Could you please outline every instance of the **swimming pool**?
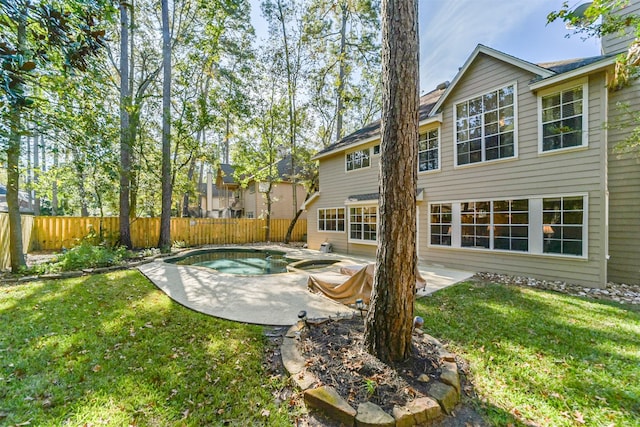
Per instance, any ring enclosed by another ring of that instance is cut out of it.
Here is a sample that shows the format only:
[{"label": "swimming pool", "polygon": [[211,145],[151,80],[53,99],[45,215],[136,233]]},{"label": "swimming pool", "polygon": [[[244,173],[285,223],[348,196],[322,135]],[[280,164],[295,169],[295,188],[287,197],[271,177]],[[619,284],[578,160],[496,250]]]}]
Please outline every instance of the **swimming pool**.
[{"label": "swimming pool", "polygon": [[210,249],[194,251],[182,256],[165,260],[178,265],[191,265],[211,268],[223,273],[242,275],[257,275],[274,274],[287,272],[287,265],[298,260],[287,258],[285,252],[270,250],[249,249],[241,248],[224,248],[220,249]]}]

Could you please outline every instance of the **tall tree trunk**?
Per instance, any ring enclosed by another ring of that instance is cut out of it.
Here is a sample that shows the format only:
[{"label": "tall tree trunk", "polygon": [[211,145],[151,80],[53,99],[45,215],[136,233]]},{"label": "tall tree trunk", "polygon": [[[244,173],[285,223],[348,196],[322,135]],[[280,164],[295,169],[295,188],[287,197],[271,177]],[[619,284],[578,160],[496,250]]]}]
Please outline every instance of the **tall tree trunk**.
[{"label": "tall tree trunk", "polygon": [[28,195],[28,199],[29,209],[33,210],[33,201],[32,182],[32,178],[33,170],[32,166],[31,149],[31,141],[36,139],[38,137],[35,135],[31,135],[33,136],[27,138],[26,143],[27,141],[27,163],[26,174],[27,172],[26,181],[26,188]]},{"label": "tall tree trunk", "polygon": [[120,244],[131,249],[132,247],[129,217],[130,211],[130,193],[131,148],[129,114],[129,108],[131,101],[131,96],[129,84],[129,42],[128,38],[129,34],[128,9],[129,5],[123,0],[120,4],[121,35],[120,46],[120,165],[119,220]]},{"label": "tall tree trunk", "polygon": [[87,179],[84,167],[85,167],[86,158],[83,158],[78,149],[73,149],[73,163],[75,167],[76,178],[78,185],[78,191],[80,199],[81,213],[79,214],[83,217],[88,217],[89,215],[88,211],[87,192],[85,184]]},{"label": "tall tree trunk", "polygon": [[382,65],[383,97],[381,127],[381,144],[379,236],[374,284],[369,311],[366,318],[364,339],[366,347],[370,353],[387,363],[402,361],[410,356],[417,261],[416,244],[416,149],[418,138],[418,116],[419,94],[418,67],[418,0],[382,0]]},{"label": "tall tree trunk", "polygon": [[339,60],[339,71],[337,91],[336,110],[336,141],[338,141],[342,138],[342,134],[344,105],[344,90],[345,86],[344,81],[345,76],[346,52],[346,31],[348,15],[348,5],[346,0],[343,0],[341,4],[341,16],[342,20],[341,25],[340,53]]},{"label": "tall tree trunk", "polygon": [[[191,159],[187,175],[188,182],[192,182],[194,176],[196,165],[197,156],[193,155]],[[185,217],[189,217],[189,193],[185,192],[183,197],[182,216]],[[199,130],[196,137],[196,141],[200,141],[200,134],[203,130]],[[199,185],[197,188],[197,194],[199,191]]]},{"label": "tall tree trunk", "polygon": [[163,73],[163,86],[162,105],[163,109],[162,128],[162,204],[160,234],[159,243],[158,245],[162,252],[166,252],[170,251],[171,243],[170,231],[172,186],[171,185],[171,155],[170,151],[171,147],[170,129],[171,75],[171,52],[169,22],[168,0],[161,0],[162,7]]},{"label": "tall tree trunk", "polygon": [[59,214],[58,191],[58,176],[59,172],[58,168],[59,164],[59,153],[58,134],[56,133],[55,137],[56,139],[54,143],[53,154],[53,171],[52,190],[51,213],[53,216],[57,216]]},{"label": "tall tree trunk", "polygon": [[[141,152],[143,147],[139,146],[136,146],[140,120],[140,101],[136,99],[132,101],[131,110],[129,114],[129,133],[130,147],[129,156],[130,154],[129,164],[134,165],[137,158],[141,158],[143,156],[135,151],[135,147],[138,147]],[[139,184],[139,174],[136,168],[131,167],[129,173],[129,218],[134,219],[137,215],[137,207]]]},{"label": "tall tree trunk", "polygon": [[[34,170],[33,179],[34,187],[38,188],[37,187],[39,180],[39,176],[40,172],[39,167],[40,167],[39,154],[39,147],[38,138],[45,138],[41,135],[36,134],[33,141],[33,164]],[[37,189],[34,192],[34,215],[40,215],[40,198]]]},{"label": "tall tree trunk", "polygon": [[[285,54],[285,62],[287,78],[288,105],[289,123],[289,135],[291,154],[291,178],[293,186],[292,201],[293,208],[292,211],[296,221],[299,214],[297,214],[298,206],[297,199],[296,176],[295,170],[296,148],[297,119],[296,102],[296,82],[293,75],[291,57],[290,53],[289,42],[284,13],[281,1],[278,0],[277,5],[278,6],[279,20],[281,24],[283,43]],[[285,244],[290,240],[290,231],[285,238]]]},{"label": "tall tree trunk", "polygon": [[[17,272],[22,267],[26,265],[25,258],[23,253],[22,236],[22,227],[19,206],[19,168],[21,145],[21,134],[22,130],[21,121],[22,108],[21,107],[21,100],[14,100],[10,106],[10,133],[7,148],[7,193],[6,197],[8,209],[9,223],[9,246],[11,262],[11,268],[13,272]],[[27,11],[24,5],[19,15],[19,19],[17,31],[18,40],[18,54],[23,55],[26,49],[25,45],[26,41],[26,27]],[[22,83],[18,83],[14,91],[21,94],[23,93]]]}]

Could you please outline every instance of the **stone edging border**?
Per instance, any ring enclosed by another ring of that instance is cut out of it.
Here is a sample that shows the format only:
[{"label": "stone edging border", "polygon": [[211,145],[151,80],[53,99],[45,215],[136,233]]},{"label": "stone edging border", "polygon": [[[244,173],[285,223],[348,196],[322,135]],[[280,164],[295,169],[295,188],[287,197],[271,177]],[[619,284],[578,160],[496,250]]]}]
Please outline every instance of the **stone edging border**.
[{"label": "stone edging border", "polygon": [[288,330],[283,339],[281,347],[281,353],[284,366],[297,386],[303,391],[305,404],[309,407],[322,411],[325,415],[347,426],[363,427],[374,426],[379,427],[383,426],[410,427],[416,425],[422,425],[436,420],[446,414],[450,414],[460,400],[461,386],[455,356],[447,350],[439,341],[427,334],[421,336],[424,341],[436,346],[440,358],[442,362],[442,372],[439,381],[433,381],[428,392],[428,397],[418,398],[401,407],[395,405],[392,415],[388,414],[378,406],[370,402],[361,403],[356,410],[330,386],[316,386],[319,382],[315,376],[306,370],[305,360],[300,353],[297,347],[300,332],[304,327],[304,323],[299,322]]}]

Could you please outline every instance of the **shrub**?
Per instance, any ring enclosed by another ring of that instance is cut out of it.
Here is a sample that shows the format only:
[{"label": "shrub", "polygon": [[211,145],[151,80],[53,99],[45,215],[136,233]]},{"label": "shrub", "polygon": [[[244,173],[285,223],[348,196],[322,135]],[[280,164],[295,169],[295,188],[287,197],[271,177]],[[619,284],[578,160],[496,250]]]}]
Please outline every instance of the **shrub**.
[{"label": "shrub", "polygon": [[102,245],[94,245],[88,240],[83,240],[79,245],[68,250],[59,255],[52,262],[37,265],[32,267],[28,272],[38,274],[59,272],[62,271],[70,271],[118,265],[130,256],[125,247],[116,247],[114,248]]}]

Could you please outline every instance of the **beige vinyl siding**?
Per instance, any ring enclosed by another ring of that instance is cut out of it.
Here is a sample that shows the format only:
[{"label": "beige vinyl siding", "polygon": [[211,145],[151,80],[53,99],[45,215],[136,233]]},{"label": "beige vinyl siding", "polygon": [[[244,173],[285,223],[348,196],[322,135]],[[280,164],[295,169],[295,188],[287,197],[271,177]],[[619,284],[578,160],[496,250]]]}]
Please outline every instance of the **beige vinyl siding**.
[{"label": "beige vinyl siding", "polygon": [[[308,234],[307,239],[309,248],[317,250],[324,241],[331,242],[336,252],[371,256],[375,255],[376,244],[360,244],[348,242],[348,219],[346,223],[346,229],[344,233],[328,232],[318,232],[317,227],[317,208],[328,208],[345,207],[347,218],[349,213],[345,202],[349,196],[361,194],[374,193],[378,192],[379,155],[371,155],[371,163],[369,167],[347,172],[345,166],[346,151],[330,157],[324,158],[320,161],[319,170],[320,195],[311,205],[307,212],[308,228]],[[369,147],[373,153],[373,146],[380,142],[377,141],[357,148],[361,149]],[[370,204],[378,204],[375,200]]]},{"label": "beige vinyl siding", "polygon": [[[634,37],[632,28],[627,34],[621,37],[619,34],[612,34],[604,36],[601,41],[602,49],[602,54],[620,53],[626,51],[630,43]],[[627,15],[640,14],[640,0],[630,0],[629,5],[618,12],[621,15]]]},{"label": "beige vinyl siding", "polygon": [[616,105],[620,103],[629,103],[632,110],[637,112],[640,108],[640,82],[636,81],[634,85],[609,94],[609,124],[608,128],[609,150],[609,158],[608,162],[609,170],[609,257],[608,268],[609,280],[615,282],[640,284],[640,149],[632,154],[621,154],[616,150],[616,146],[625,139],[630,132],[629,128],[621,129],[618,125],[625,113]]},{"label": "beige vinyl siding", "polygon": [[[480,54],[470,66],[442,106],[441,148],[442,172],[419,177],[418,187],[426,189],[426,202],[467,201],[507,198],[523,198],[552,195],[588,194],[588,259],[525,254],[438,247],[428,245],[428,207],[420,206],[419,244],[421,261],[479,271],[487,270],[505,273],[527,275],[555,280],[562,280],[594,286],[602,286],[606,279],[604,264],[605,253],[601,234],[605,227],[605,202],[603,189],[602,142],[603,135],[601,99],[605,81],[603,73],[589,77],[589,148],[554,154],[538,155],[538,123],[537,96],[529,90],[528,84],[535,76],[511,65]],[[509,159],[454,168],[454,135],[453,108],[456,102],[482,94],[488,91],[513,82],[517,84],[517,115],[516,119],[517,157]]]}]

